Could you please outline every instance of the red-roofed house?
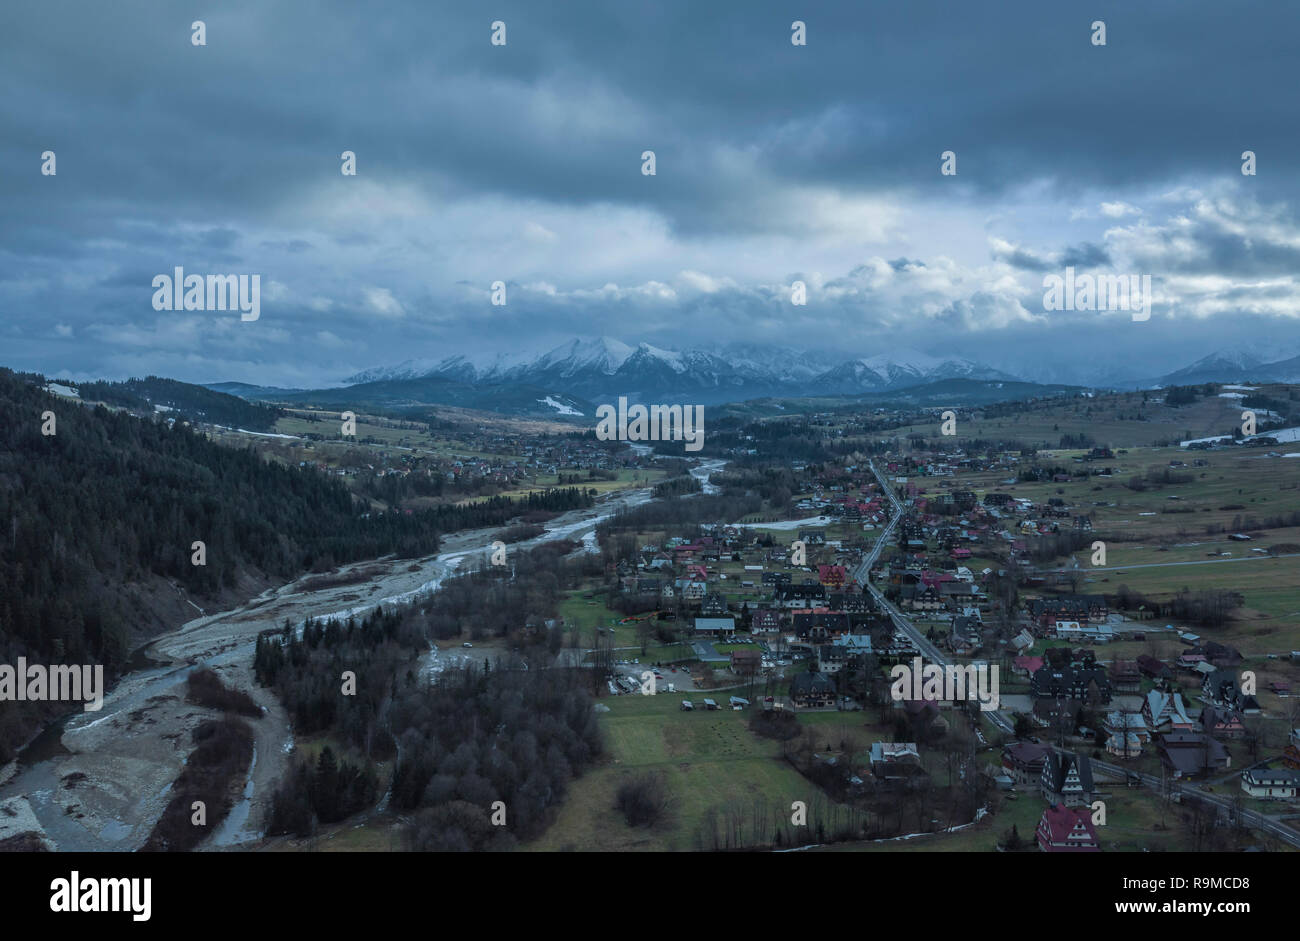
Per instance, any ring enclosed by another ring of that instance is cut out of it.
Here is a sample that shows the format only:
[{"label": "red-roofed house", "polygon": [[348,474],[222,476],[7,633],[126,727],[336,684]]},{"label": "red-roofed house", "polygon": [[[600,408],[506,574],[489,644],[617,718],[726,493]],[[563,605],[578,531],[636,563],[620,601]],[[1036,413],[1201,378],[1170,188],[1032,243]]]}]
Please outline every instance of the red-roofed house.
[{"label": "red-roofed house", "polygon": [[841,565],[818,565],[819,582],[824,586],[837,589],[842,588],[845,583],[847,575],[845,567]]},{"label": "red-roofed house", "polygon": [[1091,810],[1087,808],[1070,808],[1057,804],[1052,804],[1044,811],[1039,823],[1036,836],[1040,850],[1047,852],[1100,852],[1100,846],[1096,831],[1091,821]]},{"label": "red-roofed house", "polygon": [[1045,665],[1042,657],[1036,656],[1021,656],[1014,658],[1012,666],[1013,672],[1018,675],[1031,676]]}]

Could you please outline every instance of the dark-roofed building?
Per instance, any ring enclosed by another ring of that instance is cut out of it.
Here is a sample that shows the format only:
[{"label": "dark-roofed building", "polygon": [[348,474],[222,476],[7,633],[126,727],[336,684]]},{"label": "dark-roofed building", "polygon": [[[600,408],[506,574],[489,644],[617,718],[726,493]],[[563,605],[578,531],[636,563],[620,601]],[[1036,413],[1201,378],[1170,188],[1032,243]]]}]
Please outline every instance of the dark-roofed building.
[{"label": "dark-roofed building", "polygon": [[1172,731],[1158,736],[1158,750],[1162,763],[1174,778],[1193,777],[1221,769],[1227,769],[1230,765],[1230,755],[1221,743],[1200,731]]},{"label": "dark-roofed building", "polygon": [[808,708],[819,708],[834,705],[834,686],[824,674],[814,672],[797,674],[792,678],[790,686],[790,698],[795,707]]},{"label": "dark-roofed building", "polygon": [[856,614],[866,614],[874,611],[874,605],[870,595],[856,592],[833,592],[827,596],[826,605],[830,610]]},{"label": "dark-roofed building", "polygon": [[825,587],[818,584],[805,584],[796,585],[792,584],[777,586],[774,592],[773,601],[773,606],[789,609],[820,607],[824,606],[827,595]]},{"label": "dark-roofed building", "polygon": [[1252,797],[1264,799],[1273,799],[1294,800],[1300,791],[1300,772],[1288,769],[1253,768],[1243,771],[1241,777],[1241,789]]},{"label": "dark-roofed building", "polygon": [[1072,806],[1092,803],[1093,779],[1090,759],[1083,755],[1052,749],[1044,757],[1043,771],[1040,779],[1043,797],[1050,802]]},{"label": "dark-roofed building", "polygon": [[1200,724],[1203,731],[1215,737],[1231,739],[1240,739],[1245,737],[1247,731],[1240,715],[1233,710],[1212,706],[1206,706],[1202,711],[1200,718]]},{"label": "dark-roofed building", "polygon": [[956,653],[968,653],[979,649],[983,643],[983,625],[977,618],[964,616],[958,616],[953,619],[950,632],[950,648]]},{"label": "dark-roofed building", "polygon": [[716,593],[709,593],[702,599],[700,613],[702,617],[720,617],[726,614],[728,610],[727,602],[724,596]]},{"label": "dark-roofed building", "polygon": [[818,671],[828,675],[838,672],[846,666],[850,659],[847,648],[841,645],[833,644],[825,644],[817,646],[817,659],[816,663]]},{"label": "dark-roofed building", "polygon": [[1141,692],[1141,674],[1140,669],[1136,661],[1130,660],[1116,659],[1110,669],[1110,673],[1112,689],[1116,694],[1129,694]]},{"label": "dark-roofed building", "polygon": [[1217,669],[1205,676],[1202,689],[1203,696],[1212,704],[1234,710],[1244,715],[1257,715],[1260,711],[1259,703],[1253,695],[1243,693],[1239,687],[1237,674],[1231,669]]},{"label": "dark-roofed building", "polygon": [[850,619],[848,613],[838,612],[799,612],[792,616],[793,631],[802,641],[815,643],[828,640],[833,637],[850,632]]},{"label": "dark-roofed building", "polygon": [[1057,621],[1062,621],[1086,623],[1105,620],[1110,612],[1103,595],[1079,595],[1037,599],[1031,600],[1028,605],[1028,613],[1035,626],[1042,632],[1053,632]]},{"label": "dark-roofed building", "polygon": [[1168,666],[1158,659],[1149,655],[1144,654],[1137,657],[1137,665],[1142,674],[1153,679],[1167,679],[1172,677],[1172,672]]},{"label": "dark-roofed building", "polygon": [[778,633],[781,628],[781,617],[779,611],[772,609],[760,609],[753,612],[751,623],[751,633]]},{"label": "dark-roofed building", "polygon": [[1092,661],[1072,662],[1059,668],[1047,664],[1031,675],[1030,692],[1033,699],[1072,699],[1087,702],[1094,685],[1101,705],[1109,704],[1111,697],[1111,684],[1106,670]]},{"label": "dark-roofed building", "polygon": [[1051,750],[1050,746],[1027,742],[1017,742],[1004,748],[1002,758],[1002,765],[1018,784],[1029,785],[1040,783],[1043,766],[1047,755]]}]

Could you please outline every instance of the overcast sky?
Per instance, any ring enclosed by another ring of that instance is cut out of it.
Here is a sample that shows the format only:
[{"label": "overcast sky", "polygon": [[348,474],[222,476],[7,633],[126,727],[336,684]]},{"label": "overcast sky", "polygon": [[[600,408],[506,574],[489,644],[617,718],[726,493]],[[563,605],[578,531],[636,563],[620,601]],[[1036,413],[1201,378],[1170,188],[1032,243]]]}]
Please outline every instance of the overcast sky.
[{"label": "overcast sky", "polygon": [[[1039,379],[1059,370],[1156,375],[1221,348],[1254,350],[1274,359],[1300,352],[1300,120],[1298,116],[1300,6],[1276,0],[1129,2],[910,0],[906,2],[464,2],[43,2],[0,5],[0,364],[73,378],[160,374],[188,380],[319,386],[368,367],[456,352],[546,348],[571,337],[605,335],[677,349],[738,339],[873,356],[898,346],[969,358]],[[1151,275],[1157,298],[1150,321],[1134,323],[1128,313],[1044,311],[1042,278],[1072,264],[1080,272]],[[188,273],[261,275],[261,318],[250,323],[229,312],[154,311],[152,279],[180,265]],[[790,305],[792,280],[809,284],[807,306]],[[507,306],[489,304],[491,282],[508,283]],[[957,153],[957,176],[939,174],[943,151]],[[807,23],[807,46],[790,44],[793,20]],[[356,152],[357,176],[340,174],[342,151]],[[506,22],[506,46],[490,44],[492,20]],[[45,150],[56,152],[57,176],[40,174]],[[204,20],[207,46],[191,45],[194,19]],[[642,151],[655,151],[657,175],[642,175]],[[1105,21],[1106,46],[1092,45],[1092,21]],[[1256,153],[1258,175],[1241,174],[1245,150]]]}]

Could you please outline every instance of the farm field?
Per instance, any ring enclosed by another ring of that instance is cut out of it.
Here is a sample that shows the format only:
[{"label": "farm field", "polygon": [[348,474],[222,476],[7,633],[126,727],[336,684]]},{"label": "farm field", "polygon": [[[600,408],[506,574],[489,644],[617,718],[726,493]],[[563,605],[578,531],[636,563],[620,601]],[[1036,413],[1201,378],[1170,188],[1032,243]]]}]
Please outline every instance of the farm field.
[{"label": "farm field", "polygon": [[[664,695],[650,697],[630,696],[603,700],[612,710],[601,718],[611,761],[572,783],[570,794],[556,820],[543,836],[524,848],[531,850],[693,850],[707,810],[736,801],[748,808],[756,798],[766,801],[769,808],[789,807],[795,799],[812,803],[817,789],[780,757],[780,744],[757,736],[748,729],[749,711],[680,712],[680,696]],[[674,802],[664,823],[647,829],[629,827],[615,804],[617,785],[626,774],[653,770],[664,774]]]},{"label": "farm field", "polygon": [[[985,419],[981,410],[959,419],[957,430],[960,437],[988,439],[1016,439],[1029,444],[1054,446],[1065,435],[1087,435],[1098,444],[1116,448],[1148,447],[1163,441],[1178,441],[1227,434],[1240,427],[1243,407],[1239,399],[1209,395],[1183,406],[1166,406],[1160,393],[1139,391],[1065,397],[1031,404],[1023,410]],[[933,421],[902,425],[888,432],[903,437],[914,433],[930,438],[938,436],[941,408],[935,407]],[[1286,399],[1294,393],[1290,387],[1262,384],[1256,390],[1257,394]],[[963,403],[956,401],[945,407],[961,408]]]}]

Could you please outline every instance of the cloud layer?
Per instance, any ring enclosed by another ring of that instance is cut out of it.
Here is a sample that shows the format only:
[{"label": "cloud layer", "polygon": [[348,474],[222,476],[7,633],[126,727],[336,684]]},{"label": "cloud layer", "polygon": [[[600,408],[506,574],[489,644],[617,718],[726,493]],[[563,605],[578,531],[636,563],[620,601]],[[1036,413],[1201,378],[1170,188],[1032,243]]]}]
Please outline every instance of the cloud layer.
[{"label": "cloud layer", "polygon": [[[539,348],[573,335],[606,334],[678,347],[735,339],[874,355],[897,345],[971,357],[1020,374],[1157,374],[1222,346],[1286,350],[1300,342],[1300,223],[1295,210],[1300,148],[1290,106],[1300,69],[1292,48],[1300,15],[1276,2],[1096,4],[1086,12],[1043,2],[859,4],[715,4],[503,3],[494,8],[236,0],[203,14],[150,3],[10,5],[0,13],[0,74],[17,93],[0,96],[0,195],[8,222],[0,232],[0,307],[6,364],[77,378],[155,372],[193,380],[236,379],[278,385],[320,384],[377,364],[471,349]],[[1044,311],[1042,277],[1066,268],[1153,276],[1157,302],[1151,322],[1134,325],[1125,314]],[[261,274],[262,318],[250,324],[224,313],[153,311],[150,279],[177,266],[196,272]],[[807,22],[807,47],[790,45],[793,15]],[[203,15],[208,45],[190,45],[190,21]],[[507,23],[507,45],[489,44],[491,20]],[[808,284],[807,306],[790,305],[791,281]],[[1091,21],[1107,22],[1107,46],[1091,45]],[[339,174],[342,151],[356,152],[357,176]],[[940,175],[940,154],[957,153],[957,176]],[[490,305],[492,282],[507,283],[507,306]],[[39,173],[45,150],[57,153],[57,176]],[[642,151],[656,152],[657,175],[641,174]],[[1257,154],[1257,176],[1240,174],[1245,150]]]}]

